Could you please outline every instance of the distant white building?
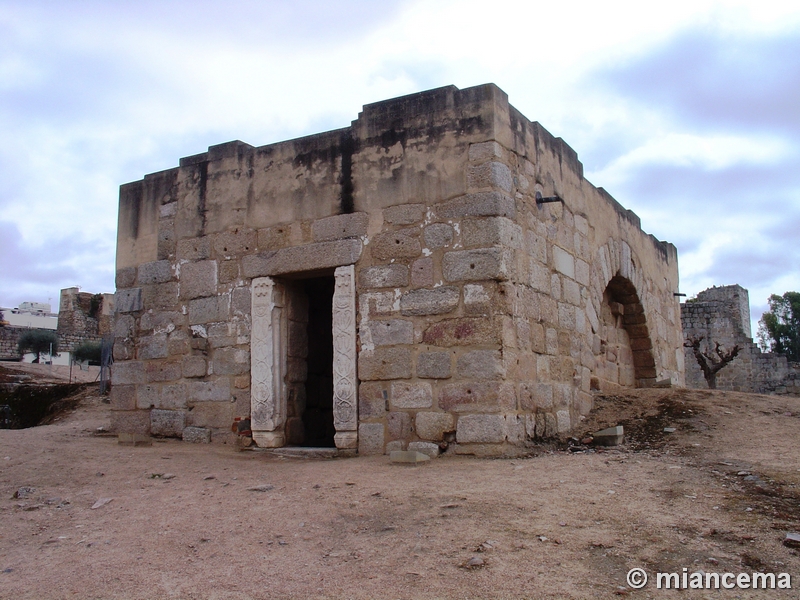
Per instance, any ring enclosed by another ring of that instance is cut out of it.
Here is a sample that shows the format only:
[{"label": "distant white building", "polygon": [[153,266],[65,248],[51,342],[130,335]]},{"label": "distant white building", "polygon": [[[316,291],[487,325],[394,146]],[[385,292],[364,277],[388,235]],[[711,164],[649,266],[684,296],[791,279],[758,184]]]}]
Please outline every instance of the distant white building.
[{"label": "distant white building", "polygon": [[18,308],[0,308],[4,315],[4,319],[10,326],[50,329],[54,330],[57,328],[58,318],[57,313],[53,313],[50,303],[30,302],[22,302]]}]

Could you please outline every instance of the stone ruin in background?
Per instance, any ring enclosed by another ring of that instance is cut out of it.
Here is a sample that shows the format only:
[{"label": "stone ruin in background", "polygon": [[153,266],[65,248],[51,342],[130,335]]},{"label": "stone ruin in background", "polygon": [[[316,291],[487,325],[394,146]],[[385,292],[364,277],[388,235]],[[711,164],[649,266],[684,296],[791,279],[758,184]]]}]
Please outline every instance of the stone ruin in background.
[{"label": "stone ruin in background", "polygon": [[643,232],[638,217],[586,180],[574,150],[511,106],[504,91],[491,84],[460,90],[452,86],[365,106],[351,127],[260,147],[237,141],[210,147],[207,152],[182,159],[179,166],[121,186],[117,255],[117,303],[112,400],[114,428],[119,432],[206,439],[230,435],[233,421],[250,417],[253,439],[260,446],[328,446],[366,454],[404,448],[486,455],[512,452],[530,440],[571,430],[592,407],[593,392],[661,383],[684,384],[676,247]]},{"label": "stone ruin in background", "polygon": [[[681,305],[681,319],[685,340],[702,337],[704,350],[710,354],[717,342],[727,351],[738,345],[741,349],[738,356],[717,374],[717,389],[755,393],[795,395],[800,396],[800,365],[787,362],[787,356],[773,353],[763,353],[752,340],[749,298],[748,291],[738,285],[711,287],[699,293],[695,299],[689,300]],[[690,348],[685,348],[686,387],[706,390],[708,386]]]}]

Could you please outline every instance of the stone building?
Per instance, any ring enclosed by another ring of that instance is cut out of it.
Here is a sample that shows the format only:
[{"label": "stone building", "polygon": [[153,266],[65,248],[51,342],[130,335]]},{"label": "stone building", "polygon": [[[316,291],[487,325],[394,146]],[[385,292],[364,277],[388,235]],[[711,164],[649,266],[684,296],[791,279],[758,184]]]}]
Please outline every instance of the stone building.
[{"label": "stone building", "polygon": [[[789,363],[784,355],[772,353],[762,353],[752,339],[748,290],[738,285],[711,287],[699,293],[696,298],[681,304],[681,318],[685,340],[703,337],[701,348],[705,353],[713,353],[715,343],[719,343],[726,352],[737,345],[741,348],[738,356],[717,374],[717,388],[722,390],[795,395],[800,396],[800,365]],[[690,348],[685,348],[686,386],[705,390],[708,386]]]},{"label": "stone building", "polygon": [[30,302],[22,302],[18,309],[7,310],[9,324],[0,327],[0,360],[19,360],[18,344],[20,336],[30,329],[56,330],[59,343],[59,354],[54,360],[54,364],[68,364],[70,355],[76,347],[85,342],[100,342],[104,336],[113,333],[114,309],[115,295],[110,293],[93,294],[80,291],[77,286],[60,290],[59,310],[57,314],[51,313],[49,304]]},{"label": "stone building", "polygon": [[60,296],[57,330],[61,352],[71,352],[79,345],[88,341],[97,342],[113,331],[114,305],[115,294],[103,293],[94,294],[80,291],[78,287],[61,289]]},{"label": "stone building", "polygon": [[643,232],[638,217],[585,178],[574,150],[511,106],[504,91],[490,84],[461,90],[452,86],[368,105],[348,128],[260,147],[237,141],[210,147],[207,152],[182,159],[179,166],[121,186],[117,256],[117,303],[113,406],[117,431],[179,437],[188,426],[228,435],[234,419],[250,417],[254,442],[261,446],[308,445],[371,453],[409,447],[436,453],[439,447],[461,453],[496,454],[572,428],[592,408],[592,392],[623,386],[648,386],[661,379],[684,385],[676,248]]}]

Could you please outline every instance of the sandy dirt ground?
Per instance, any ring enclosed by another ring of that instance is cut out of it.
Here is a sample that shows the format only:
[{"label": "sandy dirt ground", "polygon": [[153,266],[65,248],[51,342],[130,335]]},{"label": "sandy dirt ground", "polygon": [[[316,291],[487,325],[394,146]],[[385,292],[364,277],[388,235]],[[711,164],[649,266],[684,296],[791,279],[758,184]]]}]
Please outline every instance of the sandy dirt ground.
[{"label": "sandy dirt ground", "polygon": [[[48,425],[22,430],[0,430],[0,598],[190,598],[577,598],[800,598],[800,554],[782,543],[787,532],[800,531],[800,399],[686,390],[644,390],[596,400],[597,408],[578,433],[621,422],[626,426],[626,444],[605,450],[568,448],[566,443],[541,446],[529,458],[497,459],[445,456],[416,467],[393,465],[385,456],[327,460],[287,458],[222,444],[194,445],[175,440],[157,440],[149,447],[126,447],[104,431],[109,425],[108,405],[86,391],[78,408]],[[658,591],[652,581],[656,572],[680,572],[685,566],[690,572],[789,572],[794,590]],[[626,573],[635,566],[646,569],[652,582],[640,591],[626,586]]]}]

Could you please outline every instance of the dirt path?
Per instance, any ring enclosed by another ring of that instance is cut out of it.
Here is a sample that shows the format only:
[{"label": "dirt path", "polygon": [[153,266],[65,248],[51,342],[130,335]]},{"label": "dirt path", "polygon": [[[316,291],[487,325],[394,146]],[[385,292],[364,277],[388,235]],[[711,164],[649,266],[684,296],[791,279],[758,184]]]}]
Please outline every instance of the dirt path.
[{"label": "dirt path", "polygon": [[[673,597],[676,593],[626,589],[626,574],[633,566],[655,571],[790,572],[794,590],[683,592],[683,598],[800,598],[800,555],[781,544],[786,531],[800,531],[800,453],[800,399],[677,390],[652,390],[598,401],[597,412],[585,424],[585,430],[622,421],[630,435],[621,449],[581,452],[544,448],[536,457],[496,460],[444,456],[418,468],[390,465],[386,457],[327,460],[286,459],[223,445],[191,445],[169,440],[137,448],[118,446],[116,438],[97,435],[97,428],[108,426],[108,406],[90,397],[79,410],[51,425],[0,433],[0,598],[610,598],[624,592],[638,598]],[[485,565],[472,569],[462,567],[476,555]],[[113,499],[93,510],[99,499]]]}]

